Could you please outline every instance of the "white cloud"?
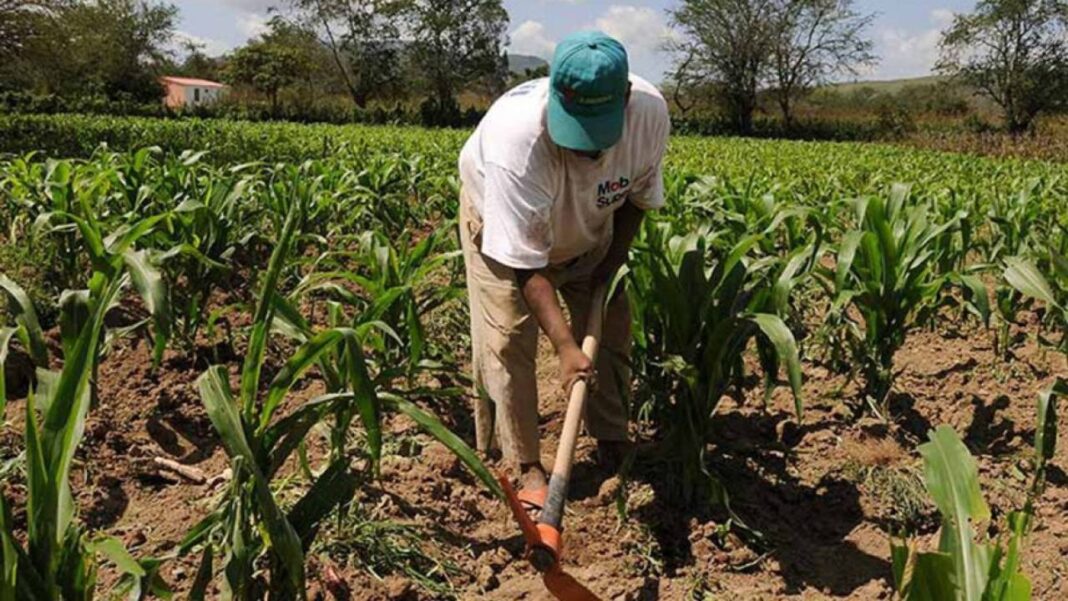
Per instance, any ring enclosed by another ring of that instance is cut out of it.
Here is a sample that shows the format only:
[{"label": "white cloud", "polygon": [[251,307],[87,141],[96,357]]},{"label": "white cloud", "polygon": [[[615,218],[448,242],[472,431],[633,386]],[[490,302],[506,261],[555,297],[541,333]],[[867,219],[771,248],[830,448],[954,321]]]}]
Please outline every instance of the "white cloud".
[{"label": "white cloud", "polygon": [[537,21],[529,20],[520,24],[510,35],[510,44],[509,49],[510,53],[531,55],[550,60],[555,49],[556,42],[551,39],[544,24]]},{"label": "white cloud", "polygon": [[223,54],[230,50],[231,46],[222,41],[199,36],[183,31],[176,31],[173,36],[169,49],[181,56],[187,55],[186,44],[191,43],[200,46],[203,53],[209,56],[218,56]]},{"label": "white cloud", "polygon": [[932,21],[944,27],[952,24],[956,16],[955,12],[951,10],[943,8],[932,9],[930,16]]},{"label": "white cloud", "polygon": [[220,3],[248,12],[266,12],[267,9],[276,7],[280,4],[282,0],[219,0]]},{"label": "white cloud", "polygon": [[619,40],[627,49],[633,71],[657,81],[663,74],[666,56],[663,52],[663,47],[666,42],[677,37],[678,33],[669,26],[663,12],[653,8],[627,5],[611,5],[603,15],[595,20],[594,27]]},{"label": "white cloud", "polygon": [[262,14],[254,13],[246,13],[238,16],[237,21],[237,26],[240,32],[248,38],[254,38],[259,36],[269,30],[268,21],[267,17]]},{"label": "white cloud", "polygon": [[876,54],[881,57],[881,61],[871,76],[880,79],[892,79],[923,76],[931,73],[939,57],[939,47],[942,31],[953,22],[954,12],[940,8],[930,11],[929,18],[930,28],[918,31],[912,31],[899,28],[885,28],[877,31],[875,36]]}]

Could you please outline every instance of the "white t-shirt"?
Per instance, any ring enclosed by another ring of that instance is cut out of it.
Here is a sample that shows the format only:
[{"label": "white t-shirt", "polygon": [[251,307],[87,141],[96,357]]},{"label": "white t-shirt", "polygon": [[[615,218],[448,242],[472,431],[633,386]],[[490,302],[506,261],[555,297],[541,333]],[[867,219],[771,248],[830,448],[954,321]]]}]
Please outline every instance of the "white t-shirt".
[{"label": "white t-shirt", "polygon": [[632,91],[621,140],[595,160],[582,156],[553,144],[547,128],[548,78],[520,84],[495,102],[460,153],[460,172],[463,188],[483,220],[481,252],[500,263],[518,269],[537,269],[566,262],[598,248],[612,237],[613,214],[627,199],[643,210],[659,209],[664,203],[662,164],[670,131],[670,121],[667,104],[654,85],[631,74]]}]

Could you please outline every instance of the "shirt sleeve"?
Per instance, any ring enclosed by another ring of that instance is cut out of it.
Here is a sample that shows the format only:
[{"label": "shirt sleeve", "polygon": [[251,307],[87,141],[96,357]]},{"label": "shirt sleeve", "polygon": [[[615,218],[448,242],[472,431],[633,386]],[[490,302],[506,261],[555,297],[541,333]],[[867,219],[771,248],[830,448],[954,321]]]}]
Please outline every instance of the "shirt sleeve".
[{"label": "shirt sleeve", "polygon": [[644,210],[653,210],[662,208],[665,204],[665,193],[663,177],[663,163],[670,134],[670,118],[665,106],[661,111],[659,106],[650,126],[651,137],[649,146],[653,149],[652,161],[647,169],[636,181],[629,196],[629,200],[637,207]]},{"label": "shirt sleeve", "polygon": [[552,196],[541,183],[530,177],[521,177],[505,167],[488,162],[485,167],[485,185],[483,199],[482,253],[504,265],[517,269],[539,269],[547,266],[553,242],[553,235],[551,223]]}]

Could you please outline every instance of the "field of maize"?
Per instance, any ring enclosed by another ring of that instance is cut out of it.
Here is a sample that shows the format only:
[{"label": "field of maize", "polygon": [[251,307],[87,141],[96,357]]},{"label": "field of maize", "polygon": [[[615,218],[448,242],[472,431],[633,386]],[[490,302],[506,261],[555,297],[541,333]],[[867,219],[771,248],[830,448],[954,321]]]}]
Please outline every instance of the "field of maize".
[{"label": "field of maize", "polygon": [[[0,116],[0,492],[0,599],[546,599],[492,476],[499,464],[473,452],[466,295],[455,224],[462,131],[66,116]],[[1068,165],[988,159],[883,146],[675,137],[665,167],[668,208],[648,218],[617,286],[625,286],[635,320],[631,425],[639,446],[618,477],[601,472],[584,440],[569,507],[567,561],[573,574],[606,599],[928,599],[969,600],[1068,599],[1068,444],[1057,444],[1068,371]],[[545,451],[552,452],[564,409],[549,348],[543,348],[539,371]]]}]

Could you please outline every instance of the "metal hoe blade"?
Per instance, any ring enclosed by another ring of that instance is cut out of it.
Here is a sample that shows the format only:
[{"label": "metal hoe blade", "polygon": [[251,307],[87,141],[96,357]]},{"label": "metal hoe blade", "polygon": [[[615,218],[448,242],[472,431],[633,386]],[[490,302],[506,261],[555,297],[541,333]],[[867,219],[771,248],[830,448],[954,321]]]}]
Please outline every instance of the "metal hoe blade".
[{"label": "metal hoe blade", "polygon": [[507,475],[501,475],[497,477],[505,493],[508,504],[523,534],[527,550],[527,558],[531,559],[532,551],[536,551],[539,561],[532,561],[533,565],[542,572],[545,586],[553,596],[561,601],[602,601],[597,596],[571,576],[564,572],[560,564],[559,545],[546,540],[519,500]]}]

